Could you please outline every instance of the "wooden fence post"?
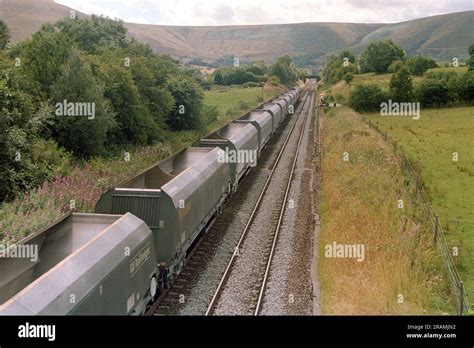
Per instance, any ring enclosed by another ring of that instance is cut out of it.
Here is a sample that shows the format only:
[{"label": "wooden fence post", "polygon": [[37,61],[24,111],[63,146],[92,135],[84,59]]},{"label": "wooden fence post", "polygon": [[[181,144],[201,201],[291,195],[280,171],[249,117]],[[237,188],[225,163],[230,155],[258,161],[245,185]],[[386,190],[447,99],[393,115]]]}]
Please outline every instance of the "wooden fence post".
[{"label": "wooden fence post", "polygon": [[464,309],[464,286],[463,281],[460,281],[460,315],[463,315]]},{"label": "wooden fence post", "polygon": [[438,236],[439,230],[439,216],[437,215],[435,215],[435,223],[434,238],[434,242],[436,246],[437,243]]}]

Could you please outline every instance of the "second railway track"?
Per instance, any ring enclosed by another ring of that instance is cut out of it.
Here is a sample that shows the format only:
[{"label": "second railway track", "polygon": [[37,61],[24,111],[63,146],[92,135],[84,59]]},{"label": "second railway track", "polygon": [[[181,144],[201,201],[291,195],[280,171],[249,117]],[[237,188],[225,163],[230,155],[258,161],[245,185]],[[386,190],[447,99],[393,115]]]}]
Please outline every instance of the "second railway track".
[{"label": "second railway track", "polygon": [[[224,210],[223,215],[216,220],[209,232],[204,234],[188,257],[183,272],[177,277],[168,290],[163,293],[147,311],[148,315],[201,315],[206,313],[216,286],[220,279],[221,272],[228,272],[227,268],[229,259],[235,259],[235,251],[243,241],[242,234],[242,227],[248,225],[256,211],[255,207],[262,198],[269,185],[272,174],[280,170],[278,164],[288,144],[294,145],[293,131],[299,127],[303,128],[305,123],[300,120],[305,119],[309,108],[314,86],[312,81],[307,87],[303,98],[286,128],[280,131],[286,138],[278,140],[272,147],[279,148],[277,155],[270,151],[263,158],[263,165],[260,170],[251,171],[234,198]],[[227,314],[253,314],[246,311],[234,311]],[[273,190],[281,190],[280,186],[272,184]],[[271,218],[275,224],[278,220],[278,215]],[[271,248],[267,245],[267,255]]]},{"label": "second railway track", "polygon": [[[216,290],[206,311],[206,316],[215,314],[222,315],[257,315],[261,312],[267,282],[281,227],[288,201],[288,197],[305,128],[307,118],[311,115],[313,108],[314,88],[312,84],[305,96],[295,122],[291,130],[288,134],[250,216]],[[296,140],[293,134],[297,127],[301,127]],[[283,189],[279,195],[278,188]]]}]

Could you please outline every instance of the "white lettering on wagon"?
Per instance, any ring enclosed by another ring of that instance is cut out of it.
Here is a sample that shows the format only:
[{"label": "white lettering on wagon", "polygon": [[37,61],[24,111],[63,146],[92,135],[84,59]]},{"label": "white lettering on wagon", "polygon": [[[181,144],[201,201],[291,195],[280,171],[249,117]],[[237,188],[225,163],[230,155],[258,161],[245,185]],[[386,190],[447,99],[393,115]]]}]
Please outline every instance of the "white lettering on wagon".
[{"label": "white lettering on wagon", "polygon": [[149,258],[150,258],[151,254],[151,249],[150,244],[147,244],[134,258],[130,263],[130,272],[132,278]]}]

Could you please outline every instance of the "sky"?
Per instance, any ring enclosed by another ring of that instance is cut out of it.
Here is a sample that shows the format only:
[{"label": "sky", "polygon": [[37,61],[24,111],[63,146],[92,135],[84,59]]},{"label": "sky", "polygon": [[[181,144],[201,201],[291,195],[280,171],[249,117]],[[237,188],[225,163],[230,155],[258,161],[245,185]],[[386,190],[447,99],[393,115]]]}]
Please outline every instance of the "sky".
[{"label": "sky", "polygon": [[323,1],[311,0],[54,0],[56,2],[88,14],[99,14],[133,23],[171,25],[232,25],[273,24],[311,22],[343,22],[366,23],[391,23],[440,14],[470,10],[474,10],[474,0],[388,0],[384,1],[368,0],[327,0]]}]

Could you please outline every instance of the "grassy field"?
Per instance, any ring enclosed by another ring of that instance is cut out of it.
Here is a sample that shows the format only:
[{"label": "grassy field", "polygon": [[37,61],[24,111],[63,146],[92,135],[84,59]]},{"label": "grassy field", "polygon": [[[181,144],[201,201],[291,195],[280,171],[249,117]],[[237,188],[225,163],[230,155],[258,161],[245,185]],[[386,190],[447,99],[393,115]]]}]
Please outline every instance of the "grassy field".
[{"label": "grassy field", "polygon": [[[421,116],[419,120],[414,120],[409,117],[382,117],[376,114],[369,115],[369,119],[374,122],[378,122],[380,127],[384,130],[399,143],[403,151],[416,165],[427,190],[429,198],[445,229],[447,240],[450,247],[459,247],[459,256],[454,258],[457,263],[468,290],[473,294],[474,286],[474,151],[474,107],[459,107],[455,108],[433,109],[421,110]],[[458,153],[458,161],[453,161],[453,152]]]},{"label": "grassy field", "polygon": [[279,86],[264,85],[263,92],[261,87],[243,88],[238,86],[234,86],[229,88],[216,88],[205,92],[204,104],[217,107],[219,114],[217,121],[208,127],[210,132],[217,129],[241,115],[261,104],[263,100],[267,100],[277,96],[284,92],[286,88]]},{"label": "grassy field", "polygon": [[[454,313],[448,282],[444,272],[441,259],[433,243],[432,234],[422,221],[420,210],[412,193],[406,185],[399,161],[385,141],[362,121],[361,116],[347,108],[330,109],[323,117],[322,136],[324,147],[322,166],[323,178],[321,188],[321,228],[318,245],[319,249],[318,268],[321,290],[322,314],[429,314]],[[331,258],[326,255],[327,245],[338,244],[364,246],[365,256],[360,263],[354,258]],[[405,206],[401,210],[397,204],[401,198]],[[345,152],[348,156],[348,161],[342,160]]]}]

